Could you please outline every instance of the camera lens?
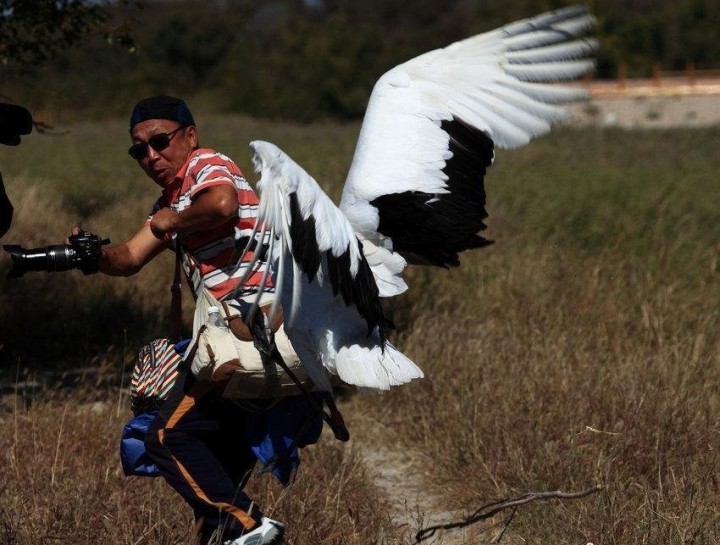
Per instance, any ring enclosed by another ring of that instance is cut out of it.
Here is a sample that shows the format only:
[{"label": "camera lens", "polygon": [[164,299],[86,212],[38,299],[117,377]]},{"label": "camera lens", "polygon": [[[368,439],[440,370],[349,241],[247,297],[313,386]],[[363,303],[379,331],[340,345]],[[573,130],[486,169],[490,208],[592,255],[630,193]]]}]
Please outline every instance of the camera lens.
[{"label": "camera lens", "polygon": [[102,255],[101,245],[110,244],[110,239],[103,239],[89,232],[81,232],[68,237],[69,245],[52,245],[44,247],[29,249],[25,249],[17,245],[3,245],[4,250],[10,254],[14,266],[8,274],[11,278],[20,276],[29,271],[46,271],[51,272],[66,271],[72,269],[79,269],[86,275],[99,272],[99,262]]},{"label": "camera lens", "polygon": [[65,271],[76,266],[76,260],[77,252],[71,246],[61,245],[52,245],[44,247],[29,249],[26,250],[18,246],[5,246],[5,250],[9,252],[13,261],[13,269],[10,276],[19,276],[28,271],[47,271],[52,272]]},{"label": "camera lens", "polygon": [[24,257],[28,270],[44,270],[52,272],[65,271],[72,267],[73,259],[75,252],[73,248],[65,245],[53,245],[40,249],[28,250]]}]

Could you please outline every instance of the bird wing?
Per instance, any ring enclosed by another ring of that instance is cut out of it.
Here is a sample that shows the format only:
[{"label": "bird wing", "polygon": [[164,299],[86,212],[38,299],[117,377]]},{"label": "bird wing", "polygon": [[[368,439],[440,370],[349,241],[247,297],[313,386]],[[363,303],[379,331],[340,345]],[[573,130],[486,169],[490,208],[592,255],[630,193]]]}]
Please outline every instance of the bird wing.
[{"label": "bird wing", "polygon": [[314,383],[322,389],[329,389],[328,372],[337,375],[346,383],[369,388],[386,389],[423,376],[420,369],[386,340],[385,327],[389,324],[384,316],[375,279],[357,236],[347,219],[309,175],[277,147],[267,142],[255,141],[251,143],[254,167],[262,175],[257,185],[261,195],[257,223],[271,233],[273,243],[267,257],[280,295],[274,302],[282,304],[287,334]]},{"label": "bird wing", "polygon": [[273,236],[267,258],[280,294],[274,304],[282,304],[288,335],[316,386],[329,390],[328,373],[334,373],[349,384],[385,389],[423,376],[420,369],[386,340],[384,329],[387,325],[379,298],[399,294],[407,288],[400,276],[407,262],[449,266],[458,265],[458,253],[490,243],[476,234],[484,228],[485,208],[484,175],[494,158],[494,146],[517,147],[548,131],[553,123],[565,117],[564,104],[584,97],[583,90],[554,86],[549,82],[573,80],[591,69],[594,63],[586,57],[597,47],[594,40],[581,38],[595,22],[585,7],[570,7],[514,23],[413,59],[383,74],[373,90],[338,210],[313,179],[277,147],[266,142],[252,142],[254,166],[261,173],[258,223]]},{"label": "bird wing", "polygon": [[[552,124],[567,117],[565,104],[586,97],[582,89],[549,84],[576,79],[594,68],[589,56],[597,46],[595,39],[583,38],[596,21],[585,6],[574,6],[520,21],[421,55],[384,73],[373,89],[339,207],[362,238],[367,255],[378,254],[382,264],[387,256],[400,254],[410,262],[448,267],[459,265],[458,252],[491,243],[476,234],[486,226],[484,175],[494,158],[494,147],[516,148],[549,131]],[[401,293],[406,287],[399,275],[404,264],[373,266],[384,297]]]}]

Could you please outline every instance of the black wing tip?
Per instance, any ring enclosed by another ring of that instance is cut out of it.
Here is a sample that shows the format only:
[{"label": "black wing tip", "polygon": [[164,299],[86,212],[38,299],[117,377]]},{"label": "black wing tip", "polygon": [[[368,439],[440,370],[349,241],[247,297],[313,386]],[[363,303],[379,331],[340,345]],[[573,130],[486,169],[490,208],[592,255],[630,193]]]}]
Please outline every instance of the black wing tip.
[{"label": "black wing tip", "polygon": [[487,133],[469,124],[459,117],[441,121],[441,129],[448,134],[448,149],[453,155],[446,163],[443,172],[447,177],[447,193],[433,194],[415,191],[382,195],[370,202],[378,211],[380,217],[378,231],[392,240],[394,250],[404,256],[411,256],[410,262],[447,268],[459,266],[458,254],[466,250],[484,247],[492,243],[476,234],[487,227],[483,221],[486,217],[484,179],[486,171],[494,159],[494,143]]},{"label": "black wing tip", "polygon": [[455,250],[448,250],[438,249],[423,251],[422,253],[410,252],[399,252],[406,260],[410,264],[415,265],[434,266],[449,269],[461,266],[460,257],[460,253],[467,250],[479,249],[494,244],[495,241],[476,236],[476,241],[471,245],[464,246]]},{"label": "black wing tip", "polygon": [[350,248],[347,248],[341,255],[335,256],[330,249],[325,252],[329,278],[332,286],[334,296],[341,296],[346,306],[354,306],[365,321],[368,328],[368,336],[377,327],[379,327],[381,339],[385,339],[383,328],[387,323],[379,296],[379,291],[372,271],[363,253],[361,244],[358,240],[358,249],[360,253],[359,269],[355,275],[350,272],[351,264]]},{"label": "black wing tip", "polygon": [[320,266],[321,258],[317,244],[315,218],[311,215],[306,219],[303,219],[296,192],[291,192],[289,196],[291,215],[291,227],[292,251],[296,261],[307,277],[310,283],[314,279]]}]

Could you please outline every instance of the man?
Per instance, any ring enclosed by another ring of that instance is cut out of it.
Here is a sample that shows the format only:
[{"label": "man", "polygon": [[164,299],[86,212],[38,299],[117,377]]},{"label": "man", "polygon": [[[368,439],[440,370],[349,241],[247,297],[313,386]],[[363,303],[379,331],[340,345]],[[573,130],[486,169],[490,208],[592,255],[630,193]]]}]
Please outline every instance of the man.
[{"label": "man", "polygon": [[[201,281],[220,301],[234,291],[245,271],[242,265],[234,272],[225,270],[237,245],[241,247],[252,233],[259,201],[235,163],[215,150],[201,148],[193,116],[183,100],[166,96],[156,96],[139,101],[130,118],[131,156],[162,191],[150,217],[139,231],[123,244],[103,248],[99,263],[100,273],[122,276],[133,275],[163,250],[178,245],[197,267]],[[198,525],[200,544],[215,543],[230,545],[264,545],[280,543],[285,526],[264,516],[243,490],[256,459],[241,431],[245,425],[251,426],[253,415],[217,395],[208,385],[196,381],[186,364],[145,439],[146,449],[165,479],[193,508]],[[272,291],[272,285],[261,285],[265,263],[260,263],[245,284],[242,296],[259,290]],[[245,263],[253,257],[249,251]]]},{"label": "man", "polygon": [[[21,142],[21,135],[25,135],[31,132],[33,124],[30,112],[25,108],[12,104],[0,103],[0,144],[15,146]],[[9,229],[12,221],[13,209],[12,205],[6,193],[1,174],[0,175],[0,239]]]}]

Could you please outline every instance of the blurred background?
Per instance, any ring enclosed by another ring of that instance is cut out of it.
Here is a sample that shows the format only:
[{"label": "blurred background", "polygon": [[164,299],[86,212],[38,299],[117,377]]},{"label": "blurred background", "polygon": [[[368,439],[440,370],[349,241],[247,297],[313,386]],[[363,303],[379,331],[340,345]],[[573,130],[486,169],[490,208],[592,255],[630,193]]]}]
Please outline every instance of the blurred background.
[{"label": "blurred background", "polygon": [[[22,102],[44,121],[54,123],[77,119],[102,119],[125,116],[138,98],[162,92],[182,96],[208,110],[309,122],[327,118],[349,120],[361,116],[373,84],[384,71],[420,53],[524,17],[573,3],[561,0],[508,0],[501,3],[478,0],[368,0],[361,3],[348,0],[210,0],[206,1],[168,0],[65,2],[2,0],[0,6],[22,14],[21,6],[28,6],[27,28],[0,19],[0,58],[0,100]],[[648,78],[683,72],[693,78],[715,75],[705,71],[720,70],[720,3],[714,0],[594,0],[587,2],[597,16],[600,44],[596,79]],[[63,15],[47,5],[85,5],[93,10],[86,14],[76,7]],[[6,37],[18,38],[18,43],[8,48]]]}]

